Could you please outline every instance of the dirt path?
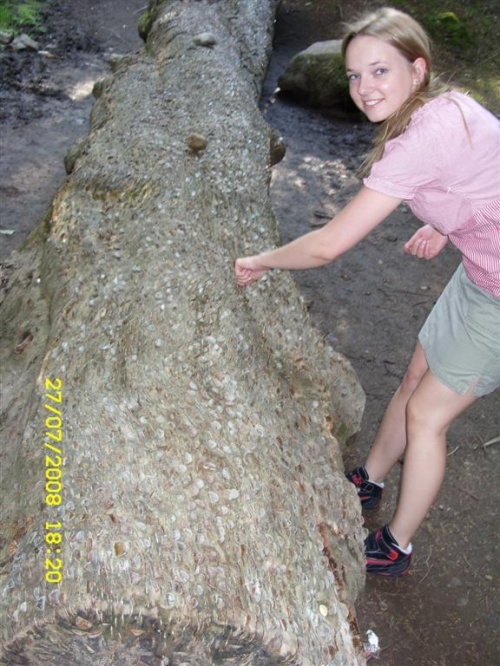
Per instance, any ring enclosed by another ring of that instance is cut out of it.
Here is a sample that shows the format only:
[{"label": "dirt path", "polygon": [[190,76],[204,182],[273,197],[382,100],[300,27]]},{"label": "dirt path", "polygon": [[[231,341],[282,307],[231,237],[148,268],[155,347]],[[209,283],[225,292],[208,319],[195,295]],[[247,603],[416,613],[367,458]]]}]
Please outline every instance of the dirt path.
[{"label": "dirt path", "polygon": [[113,54],[120,54],[140,48],[142,44],[137,32],[138,11],[147,4],[146,0],[81,0],[74,2],[67,0],[53,0],[47,3],[46,20],[47,33],[39,40],[40,49],[49,54],[29,53],[14,54],[4,50],[0,63],[0,100],[1,154],[0,171],[1,229],[15,231],[11,236],[0,235],[0,260],[5,260],[14,248],[18,246],[42,218],[56,191],[63,183],[66,176],[63,161],[66,150],[88,131],[89,116],[93,101],[91,93],[94,82],[110,73],[107,58]]},{"label": "dirt path", "polygon": [[[409,577],[395,581],[370,578],[358,608],[361,630],[372,629],[379,635],[383,650],[378,664],[390,666],[495,666],[500,663],[500,620],[498,574],[498,525],[500,446],[482,446],[500,433],[498,394],[479,401],[452,427],[449,437],[449,467],[445,484],[434,509],[415,540],[415,564]],[[49,3],[48,32],[42,46],[55,56],[25,55],[10,63],[0,60],[0,72],[3,84],[0,88],[2,160],[0,167],[1,228],[15,230],[12,236],[0,236],[0,257],[3,261],[39,221],[58,187],[64,182],[63,156],[68,147],[87,131],[93,81],[109,73],[105,55],[138,49],[141,44],[136,31],[138,12],[147,0],[59,0]],[[364,458],[387,402],[401,379],[422,322],[458,263],[457,253],[448,249],[434,262],[424,263],[403,256],[401,246],[419,224],[403,207],[349,254],[326,268],[294,274],[309,305],[312,319],[336,349],[351,359],[367,394],[367,409],[356,447],[346,455],[346,468]],[[281,71],[295,51],[317,40],[339,35],[337,2],[312,3],[284,0],[279,14],[275,51],[261,103],[269,123],[281,131],[288,146],[287,157],[273,172],[272,195],[284,242],[308,231],[320,219],[314,213],[320,211],[333,215],[360,184],[353,175],[361,154],[369,145],[373,129],[367,124],[349,124],[279,100],[273,104],[268,101]],[[388,478],[385,507],[366,526],[370,528],[388,520],[395,505],[399,469]]]}]

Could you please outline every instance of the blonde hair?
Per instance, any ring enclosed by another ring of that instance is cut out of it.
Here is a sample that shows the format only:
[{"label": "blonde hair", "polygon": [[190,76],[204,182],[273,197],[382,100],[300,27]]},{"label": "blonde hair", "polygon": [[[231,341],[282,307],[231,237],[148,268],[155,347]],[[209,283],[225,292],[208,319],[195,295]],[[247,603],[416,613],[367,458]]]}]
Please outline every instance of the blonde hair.
[{"label": "blonde hair", "polygon": [[373,163],[381,159],[387,141],[396,137],[404,132],[414,112],[420,107],[432,99],[450,91],[451,87],[441,82],[439,78],[431,73],[431,44],[430,39],[424,29],[410,16],[396,9],[384,7],[364,15],[353,22],[345,26],[346,32],[342,42],[342,55],[344,59],[349,45],[356,36],[361,35],[376,37],[395,47],[411,64],[418,58],[423,58],[426,63],[426,69],[424,77],[420,85],[401,106],[398,110],[381,123],[377,133],[373,148],[362,163],[360,170],[360,175],[368,175]]}]

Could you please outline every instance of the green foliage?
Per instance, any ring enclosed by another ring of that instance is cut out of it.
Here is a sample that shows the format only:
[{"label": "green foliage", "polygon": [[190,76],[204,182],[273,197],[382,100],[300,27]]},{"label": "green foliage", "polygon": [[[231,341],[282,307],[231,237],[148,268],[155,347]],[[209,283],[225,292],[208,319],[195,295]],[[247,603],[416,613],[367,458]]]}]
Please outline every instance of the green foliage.
[{"label": "green foliage", "polygon": [[4,2],[0,2],[0,30],[9,30],[12,25],[13,19],[13,15],[11,10],[9,6]]},{"label": "green foliage", "polygon": [[149,12],[145,12],[140,16],[138,24],[138,31],[141,38],[145,41],[147,40],[147,37],[151,29],[153,21],[151,14]]},{"label": "green foliage", "polygon": [[428,14],[424,18],[424,25],[435,40],[456,48],[463,50],[475,45],[475,41],[472,38],[465,22],[461,19],[452,11]]},{"label": "green foliage", "polygon": [[33,2],[31,3],[25,3],[18,6],[17,11],[17,22],[21,25],[35,25],[35,26],[40,24],[40,14],[39,16],[40,4],[37,2]]},{"label": "green foliage", "polygon": [[12,0],[0,0],[0,30],[16,33],[30,29],[35,29],[39,32],[43,30],[42,24],[41,13],[43,5],[39,0],[29,0],[19,3]]}]

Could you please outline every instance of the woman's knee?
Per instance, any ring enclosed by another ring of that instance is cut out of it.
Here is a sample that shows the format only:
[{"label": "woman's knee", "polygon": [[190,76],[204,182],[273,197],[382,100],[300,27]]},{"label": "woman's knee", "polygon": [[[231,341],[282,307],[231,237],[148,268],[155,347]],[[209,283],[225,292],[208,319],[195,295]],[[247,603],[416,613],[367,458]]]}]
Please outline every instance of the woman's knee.
[{"label": "woman's knee", "polygon": [[407,433],[409,437],[417,432],[425,431],[430,435],[441,436],[445,435],[453,420],[447,413],[446,409],[441,408],[438,400],[433,400],[433,396],[426,391],[425,382],[420,382],[418,389],[414,391],[407,403],[406,408],[406,423]]},{"label": "woman's knee", "polygon": [[407,430],[411,430],[415,428],[420,428],[429,422],[429,417],[425,403],[421,398],[418,392],[414,392],[408,401],[406,407],[406,418]]},{"label": "woman's knee", "polygon": [[417,388],[422,378],[425,373],[422,369],[414,367],[411,363],[406,371],[401,383],[401,391],[406,394],[411,396]]},{"label": "woman's knee", "polygon": [[401,384],[400,389],[406,396],[411,396],[417,388],[428,369],[427,363],[423,349],[419,343],[418,343],[411,361],[406,371]]}]

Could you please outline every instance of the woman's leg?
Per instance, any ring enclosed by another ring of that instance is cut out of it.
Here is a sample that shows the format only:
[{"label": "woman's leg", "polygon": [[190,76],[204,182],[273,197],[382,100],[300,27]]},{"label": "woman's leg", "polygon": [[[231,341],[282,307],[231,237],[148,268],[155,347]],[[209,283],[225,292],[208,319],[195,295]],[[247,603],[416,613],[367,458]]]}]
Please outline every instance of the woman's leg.
[{"label": "woman's leg", "polygon": [[446,448],[446,432],[454,419],[477,399],[470,392],[465,395],[459,395],[444,385],[428,370],[408,402],[406,420],[407,442],[400,494],[395,515],[389,525],[390,531],[402,548],[406,548],[414,534],[420,526],[433,503],[441,486],[444,476],[447,453]]},{"label": "woman's leg", "polygon": [[386,475],[405,451],[406,443],[406,405],[428,369],[424,351],[421,345],[417,343],[414,354],[401,383],[388,406],[376,437],[365,464],[370,480],[378,483],[382,482]]}]

